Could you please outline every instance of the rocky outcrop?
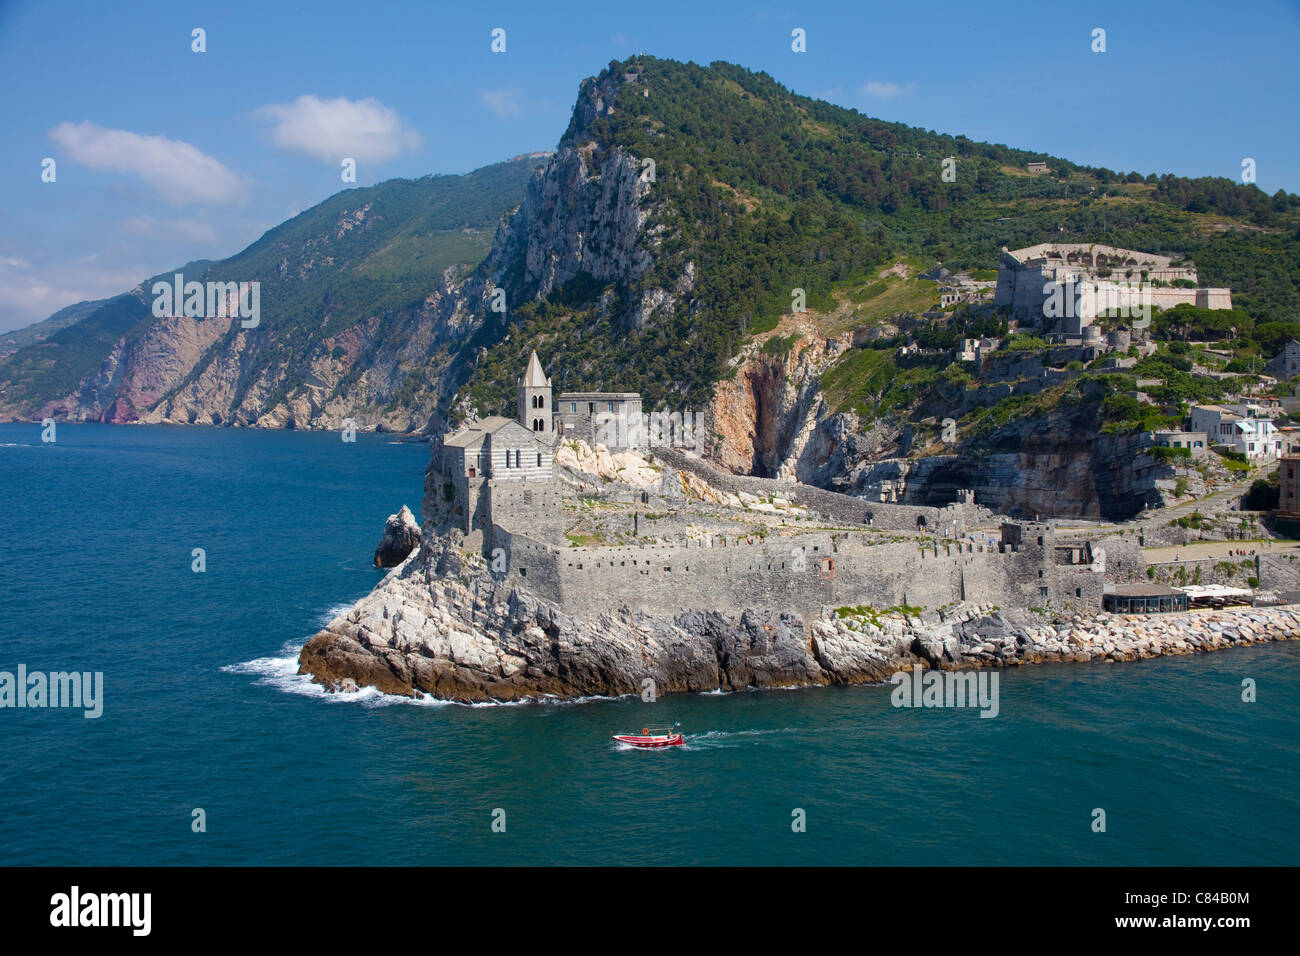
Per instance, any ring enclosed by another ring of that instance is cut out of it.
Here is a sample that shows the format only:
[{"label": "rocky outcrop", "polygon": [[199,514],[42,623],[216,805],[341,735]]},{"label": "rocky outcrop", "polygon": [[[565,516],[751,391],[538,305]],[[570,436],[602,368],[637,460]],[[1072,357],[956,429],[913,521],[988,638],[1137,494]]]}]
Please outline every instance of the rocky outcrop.
[{"label": "rocky outcrop", "polygon": [[607,482],[614,481],[640,489],[657,488],[663,483],[663,475],[660,469],[635,452],[621,452],[611,453],[603,444],[597,443],[592,447],[582,440],[564,439],[556,450],[555,461],[558,466],[583,475],[595,476]]},{"label": "rocky outcrop", "polygon": [[389,568],[399,566],[420,544],[420,528],[409,508],[403,505],[399,512],[388,517],[383,534],[374,554],[374,563],[376,567]]},{"label": "rocky outcrop", "polygon": [[[491,259],[494,284],[505,284],[513,297],[540,298],[582,273],[600,281],[629,280],[654,264],[643,233],[652,210],[647,199],[652,183],[642,179],[641,161],[620,149],[602,153],[594,142],[578,147],[562,145],[543,175],[530,182],[527,198],[498,233]],[[511,289],[509,273],[519,274],[519,281]]]},{"label": "rocky outcrop", "polygon": [[956,446],[955,454],[909,458],[842,460],[840,465],[850,470],[836,483],[849,493],[897,503],[935,505],[955,500],[960,489],[973,489],[977,502],[995,511],[1021,517],[1087,517],[1124,520],[1163,502],[1157,482],[1168,469],[1150,457],[1150,433],[1131,435],[1095,434],[1089,442],[1080,439],[1096,431],[1091,422],[1079,422],[1071,412],[1056,412],[1013,422],[991,435]]},{"label": "rocky outcrop", "polygon": [[467,702],[642,693],[649,686],[659,693],[878,682],[915,665],[943,669],[1016,666],[1027,663],[1127,661],[1169,654],[1183,654],[1300,637],[1300,607],[1287,606],[1130,617],[1101,614],[1045,620],[1032,612],[968,606],[914,616],[863,609],[809,621],[782,609],[751,608],[736,616],[687,607],[670,619],[628,609],[581,618],[517,588],[507,590],[493,578],[482,556],[464,556],[450,539],[430,535],[433,544],[404,561],[372,593],[313,637],[300,653],[300,671],[331,689],[343,690],[349,680],[387,693]]},{"label": "rocky outcrop", "polygon": [[820,390],[820,375],[844,347],[839,341],[828,341],[806,328],[775,339],[778,349],[751,346],[732,363],[734,374],[718,384],[706,415],[707,430],[714,444],[709,449],[711,459],[730,471],[767,477],[798,478],[797,463],[818,422],[827,412]]}]

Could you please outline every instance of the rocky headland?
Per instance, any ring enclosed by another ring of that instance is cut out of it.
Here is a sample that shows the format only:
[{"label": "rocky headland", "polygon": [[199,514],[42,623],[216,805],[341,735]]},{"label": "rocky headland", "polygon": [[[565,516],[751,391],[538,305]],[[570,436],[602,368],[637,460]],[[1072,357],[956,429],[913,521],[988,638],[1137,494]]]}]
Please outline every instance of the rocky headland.
[{"label": "rocky headland", "polygon": [[864,608],[828,610],[814,621],[777,609],[754,608],[735,616],[707,610],[686,610],[669,619],[630,610],[580,619],[517,588],[503,594],[484,557],[463,554],[452,541],[430,534],[421,550],[391,572],[373,592],[311,639],[300,653],[300,671],[334,691],[372,685],[384,693],[471,702],[640,694],[652,685],[656,694],[773,687],[876,683],[913,666],[948,670],[1056,662],[1115,662],[1202,652],[1300,637],[1300,606],[1260,607],[1126,617],[1102,613],[1045,618],[1034,611],[967,605],[918,614]]}]

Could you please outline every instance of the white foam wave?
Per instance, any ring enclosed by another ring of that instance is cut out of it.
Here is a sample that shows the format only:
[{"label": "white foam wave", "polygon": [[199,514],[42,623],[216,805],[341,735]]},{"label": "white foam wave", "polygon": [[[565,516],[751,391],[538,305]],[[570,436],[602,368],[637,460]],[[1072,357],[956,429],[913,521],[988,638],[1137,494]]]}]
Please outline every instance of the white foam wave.
[{"label": "white foam wave", "polygon": [[281,652],[287,656],[265,657],[221,667],[221,672],[253,676],[255,686],[268,686],[285,693],[316,698],[335,703],[355,703],[373,707],[402,703],[427,706],[441,706],[449,703],[428,697],[418,699],[386,694],[373,687],[364,687],[353,693],[331,692],[321,685],[313,682],[310,675],[298,673],[298,653],[303,645],[286,645]]},{"label": "white foam wave", "polygon": [[336,618],[350,611],[355,605],[357,601],[350,601],[334,605],[319,614],[316,619],[317,624],[322,627],[326,626]]}]

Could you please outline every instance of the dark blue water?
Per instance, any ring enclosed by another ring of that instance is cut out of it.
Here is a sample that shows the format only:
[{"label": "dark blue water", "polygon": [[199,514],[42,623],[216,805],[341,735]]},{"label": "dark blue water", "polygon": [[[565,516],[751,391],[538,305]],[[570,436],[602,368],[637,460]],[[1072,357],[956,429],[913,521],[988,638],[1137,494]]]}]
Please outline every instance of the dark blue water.
[{"label": "dark blue water", "polygon": [[[59,426],[56,444],[41,444],[39,425],[0,425],[0,670],[102,670],[106,684],[103,717],[90,721],[74,710],[0,709],[0,864],[440,864],[565,863],[1098,864],[1300,864],[1300,644],[1284,644],[1133,664],[1032,666],[1002,674],[999,717],[981,720],[973,710],[895,710],[887,688],[864,687],[556,704],[472,707],[399,702],[372,694],[327,698],[293,675],[295,650],[339,605],[364,595],[382,576],[368,564],[385,517],[405,503],[417,513],[428,446],[363,435],[347,445],[337,435],[188,428]],[[609,732],[680,720],[689,745],[667,752],[621,751],[608,741]],[[1245,676],[1258,682],[1258,702],[1240,701]],[[1093,808],[1106,810],[1107,833],[1091,832]],[[190,571],[195,547],[206,549],[206,573]],[[207,832],[191,831],[193,809],[206,811]],[[806,811],[807,832],[791,832],[794,809]],[[497,808],[505,811],[505,833],[491,830]]]}]

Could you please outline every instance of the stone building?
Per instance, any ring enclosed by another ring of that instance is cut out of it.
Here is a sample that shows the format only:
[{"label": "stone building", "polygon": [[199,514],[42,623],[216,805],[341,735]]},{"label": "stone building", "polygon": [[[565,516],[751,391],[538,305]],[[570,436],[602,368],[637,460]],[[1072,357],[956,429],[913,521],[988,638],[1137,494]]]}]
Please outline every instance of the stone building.
[{"label": "stone building", "polygon": [[1282,351],[1264,366],[1265,371],[1282,379],[1289,379],[1300,374],[1300,343],[1291,338],[1285,345]]},{"label": "stone building", "polygon": [[1300,454],[1284,454],[1279,461],[1279,499],[1278,512],[1294,520],[1300,518]]},{"label": "stone building", "polygon": [[995,306],[1008,307],[1016,318],[1070,335],[1080,335],[1098,316],[1114,310],[1126,314],[1153,309],[1167,309],[1182,303],[1213,309],[1232,309],[1231,290],[1223,288],[1195,288],[1198,278],[1195,268],[1173,266],[1171,257],[1096,244],[1051,242],[1013,251],[1002,248],[994,297]]},{"label": "stone building", "polygon": [[546,377],[537,356],[535,350],[531,355],[525,374],[519,381],[518,394],[518,421],[541,439],[549,443],[554,433],[552,425],[552,394],[550,378]]},{"label": "stone building", "polygon": [[555,409],[556,432],[559,437],[580,439],[593,446],[598,442],[613,452],[645,447],[645,429],[642,425],[642,402],[638,392],[563,392],[558,398]]},{"label": "stone building", "polygon": [[1187,448],[1192,458],[1204,457],[1208,450],[1209,438],[1205,432],[1178,430],[1158,430],[1153,432],[1153,442],[1155,446],[1171,448]]},{"label": "stone building", "polygon": [[518,421],[495,415],[468,425],[443,440],[442,469],[445,499],[453,504],[458,526],[466,533],[488,532],[503,507],[511,510],[536,504],[540,514],[544,503],[558,511],[559,491],[554,486],[552,404],[550,384],[533,352],[526,372],[518,386]]}]

